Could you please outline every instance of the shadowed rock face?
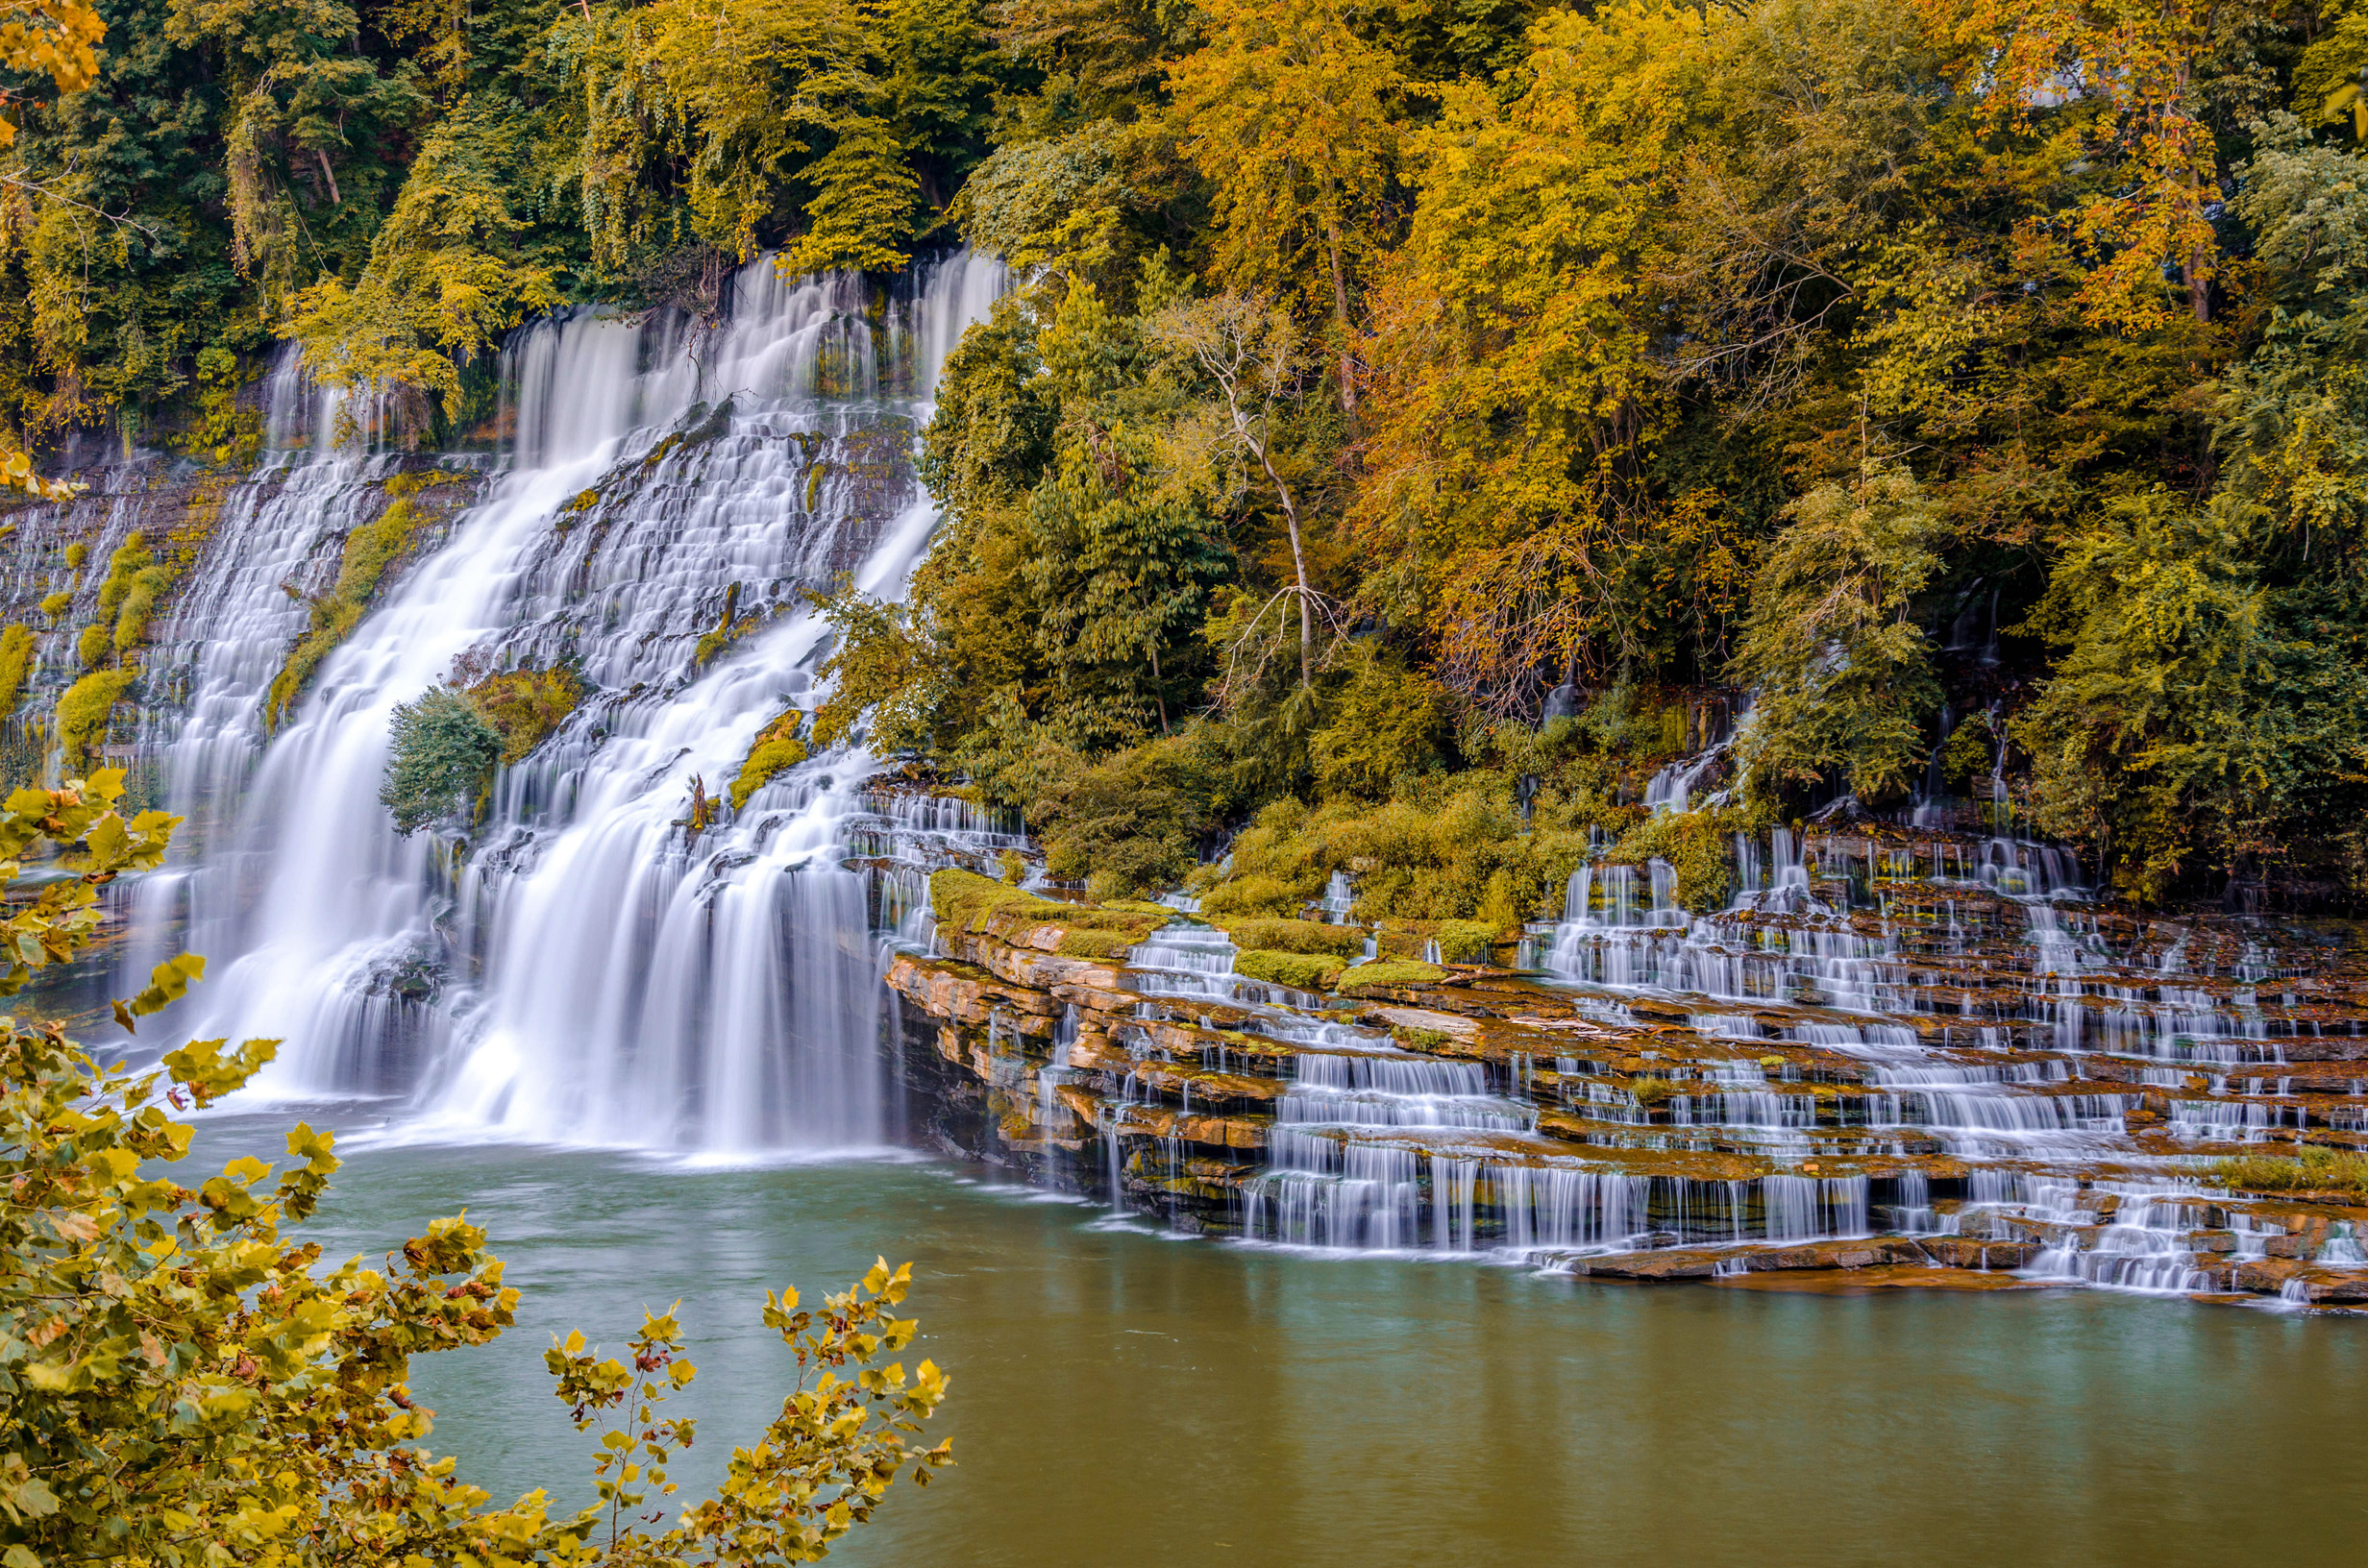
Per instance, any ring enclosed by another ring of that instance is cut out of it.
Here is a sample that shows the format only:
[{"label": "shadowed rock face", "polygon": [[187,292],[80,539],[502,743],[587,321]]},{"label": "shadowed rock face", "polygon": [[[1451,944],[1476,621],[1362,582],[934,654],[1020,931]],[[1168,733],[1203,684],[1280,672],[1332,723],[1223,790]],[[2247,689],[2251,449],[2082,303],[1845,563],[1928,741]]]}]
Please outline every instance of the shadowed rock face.
[{"label": "shadowed rock face", "polygon": [[[1467,967],[1419,989],[1312,996],[1233,974],[1230,943],[1184,914],[1115,963],[1058,958],[1060,928],[994,915],[963,931],[912,922],[886,970],[907,1080],[929,1090],[938,1141],[1193,1229],[1320,1247],[1517,1254],[1539,1265],[1609,1278],[1725,1280],[1868,1270],[1869,1288],[1926,1285],[1964,1270],[2027,1281],[2335,1306],[2368,1301],[2368,1193],[2242,1194],[2220,1186],[2216,1157],[2368,1144],[2368,961],[2354,928],[2207,915],[2155,919],[2044,888],[2035,846],[1866,825],[1797,845],[1738,845],[1742,894],[1707,919],[1574,888],[1572,918],[1525,943],[1563,975]],[[1788,858],[1788,896],[1752,866]]]}]

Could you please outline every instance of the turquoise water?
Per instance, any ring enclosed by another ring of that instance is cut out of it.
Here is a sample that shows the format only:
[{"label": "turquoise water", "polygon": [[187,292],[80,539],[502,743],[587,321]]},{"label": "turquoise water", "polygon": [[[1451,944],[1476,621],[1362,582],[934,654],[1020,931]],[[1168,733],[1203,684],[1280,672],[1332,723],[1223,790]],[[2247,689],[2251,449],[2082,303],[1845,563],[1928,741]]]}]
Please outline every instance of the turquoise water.
[{"label": "turquoise water", "polygon": [[[503,1499],[539,1483],[580,1500],[588,1441],[570,1429],[539,1361],[551,1333],[574,1326],[614,1347],[650,1307],[679,1299],[701,1376],[685,1402],[703,1423],[682,1480],[700,1484],[777,1409],[789,1359],[756,1320],[764,1287],[836,1288],[880,1254],[915,1262],[923,1347],[953,1376],[944,1421],[960,1464],[925,1492],[900,1482],[876,1525],[831,1560],[922,1568],[1212,1563],[2199,1564],[2359,1561],[2368,1546],[2368,1323],[2070,1290],[1830,1297],[1570,1281],[1468,1263],[1319,1258],[1166,1237],[945,1163],[849,1162],[756,1170],[694,1170],[580,1151],[389,1148],[353,1152],[320,1223],[333,1251],[382,1250],[463,1204],[490,1232],[525,1299],[518,1327],[497,1346],[421,1360],[414,1387],[438,1411],[434,1444]],[[264,1144],[260,1127],[215,1124],[207,1153]]]}]

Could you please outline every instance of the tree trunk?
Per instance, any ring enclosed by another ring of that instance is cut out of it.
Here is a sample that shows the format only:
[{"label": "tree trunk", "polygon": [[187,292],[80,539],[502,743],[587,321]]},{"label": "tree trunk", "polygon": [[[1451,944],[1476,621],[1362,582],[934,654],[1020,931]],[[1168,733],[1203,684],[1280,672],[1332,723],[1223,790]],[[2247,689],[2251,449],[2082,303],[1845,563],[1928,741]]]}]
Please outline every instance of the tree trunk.
[{"label": "tree trunk", "polygon": [[[1340,404],[1344,415],[1353,416],[1356,406],[1350,341],[1348,303],[1338,201],[1333,199],[1328,206],[1326,232],[1335,305],[1335,320],[1340,341],[1338,372]],[[1331,183],[1327,181],[1327,193],[1332,193]]]},{"label": "tree trunk", "polygon": [[1257,442],[1252,448],[1269,478],[1275,485],[1279,500],[1285,511],[1295,568],[1295,589],[1299,611],[1302,675],[1303,688],[1312,686],[1312,596],[1307,577],[1296,507],[1287,485],[1270,459],[1264,442]]},{"label": "tree trunk", "polygon": [[1154,681],[1154,698],[1158,710],[1163,736],[1172,734],[1169,718],[1164,702],[1164,695],[1161,689],[1161,675],[1157,657],[1156,641],[1146,644]]}]

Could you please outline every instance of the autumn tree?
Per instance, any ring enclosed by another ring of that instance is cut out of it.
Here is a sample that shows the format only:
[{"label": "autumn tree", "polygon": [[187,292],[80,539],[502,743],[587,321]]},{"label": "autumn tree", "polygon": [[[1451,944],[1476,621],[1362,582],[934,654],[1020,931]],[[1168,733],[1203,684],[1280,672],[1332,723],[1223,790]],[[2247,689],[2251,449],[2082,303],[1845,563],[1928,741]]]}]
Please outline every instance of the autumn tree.
[{"label": "autumn tree", "polygon": [[[575,1334],[546,1358],[580,1430],[597,1431],[594,1505],[555,1518],[541,1490],[501,1508],[419,1444],[432,1425],[407,1386],[414,1354],[485,1344],[512,1323],[519,1295],[464,1217],[439,1219],[383,1262],[330,1264],[300,1235],[338,1167],[331,1135],[301,1125],[289,1132],[284,1168],[243,1157],[193,1188],[173,1178],[194,1140],[183,1112],[234,1090],[274,1055],[277,1041],[191,1041],[147,1071],[107,1067],[51,1025],[0,1021],[0,1166],[12,1193],[0,1226],[0,1556],[21,1568],[104,1559],[186,1565],[467,1560],[494,1568],[810,1562],[869,1517],[896,1477],[950,1463],[949,1450],[913,1441],[945,1395],[946,1378],[925,1360],[910,1372],[898,1360],[918,1326],[894,1314],[910,1276],[882,1264],[817,1311],[769,1291],[763,1316],[792,1352],[791,1392],[757,1442],[735,1450],[723,1486],[654,1531],[646,1507],[677,1490],[665,1471],[692,1426],[657,1410],[695,1377],[674,1313],[647,1314],[625,1360],[602,1357]],[[115,812],[123,775],[109,769],[52,790],[20,788],[0,807],[0,847],[9,876],[35,850],[56,852],[66,873],[0,918],[0,994],[20,990],[32,968],[77,958],[96,936],[98,886],[160,860],[176,820],[151,811],[127,821]],[[127,1029],[182,995],[205,961],[183,956],[114,1012]]]},{"label": "autumn tree", "polygon": [[1406,87],[1394,57],[1352,32],[1345,12],[1328,0],[1301,5],[1266,0],[1216,0],[1205,7],[1210,41],[1168,69],[1169,83],[1187,152],[1210,182],[1217,237],[1215,264],[1219,277],[1243,290],[1302,301],[1330,314],[1337,346],[1338,397],[1351,410],[1357,394],[1352,355],[1352,309],[1367,273],[1385,243],[1400,132],[1395,117]]}]

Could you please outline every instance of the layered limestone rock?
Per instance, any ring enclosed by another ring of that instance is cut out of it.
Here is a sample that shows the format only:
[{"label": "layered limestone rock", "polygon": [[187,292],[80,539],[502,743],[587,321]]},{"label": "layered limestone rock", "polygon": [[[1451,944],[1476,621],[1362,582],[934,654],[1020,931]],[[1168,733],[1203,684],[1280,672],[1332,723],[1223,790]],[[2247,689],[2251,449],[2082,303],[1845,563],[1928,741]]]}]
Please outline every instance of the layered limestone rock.
[{"label": "layered limestone rock", "polygon": [[[1684,926],[1539,931],[1537,946],[1592,942],[1694,976],[1780,957],[1791,983],[1693,990],[1450,966],[1431,984],[1358,987],[1353,965],[1321,995],[1241,976],[1224,935],[1180,911],[1122,951],[1076,957],[1078,930],[1107,935],[1113,913],[1041,900],[944,921],[887,967],[905,1063],[930,1099],[940,1143],[1190,1230],[1312,1246],[1498,1254],[1590,1277],[1765,1285],[1761,1276],[1862,1276],[1864,1288],[1924,1286],[1972,1275],[2340,1308],[2368,1301],[2368,1194],[2356,1189],[2250,1194],[2230,1185],[2230,1156],[2285,1173],[2298,1142],[2339,1153],[2368,1143],[2359,955],[2257,921],[2147,921],[2108,910],[2032,906],[1983,886],[1896,879],[1876,910],[1749,908]],[[2084,958],[2066,959],[2055,935],[2069,925]]]}]

